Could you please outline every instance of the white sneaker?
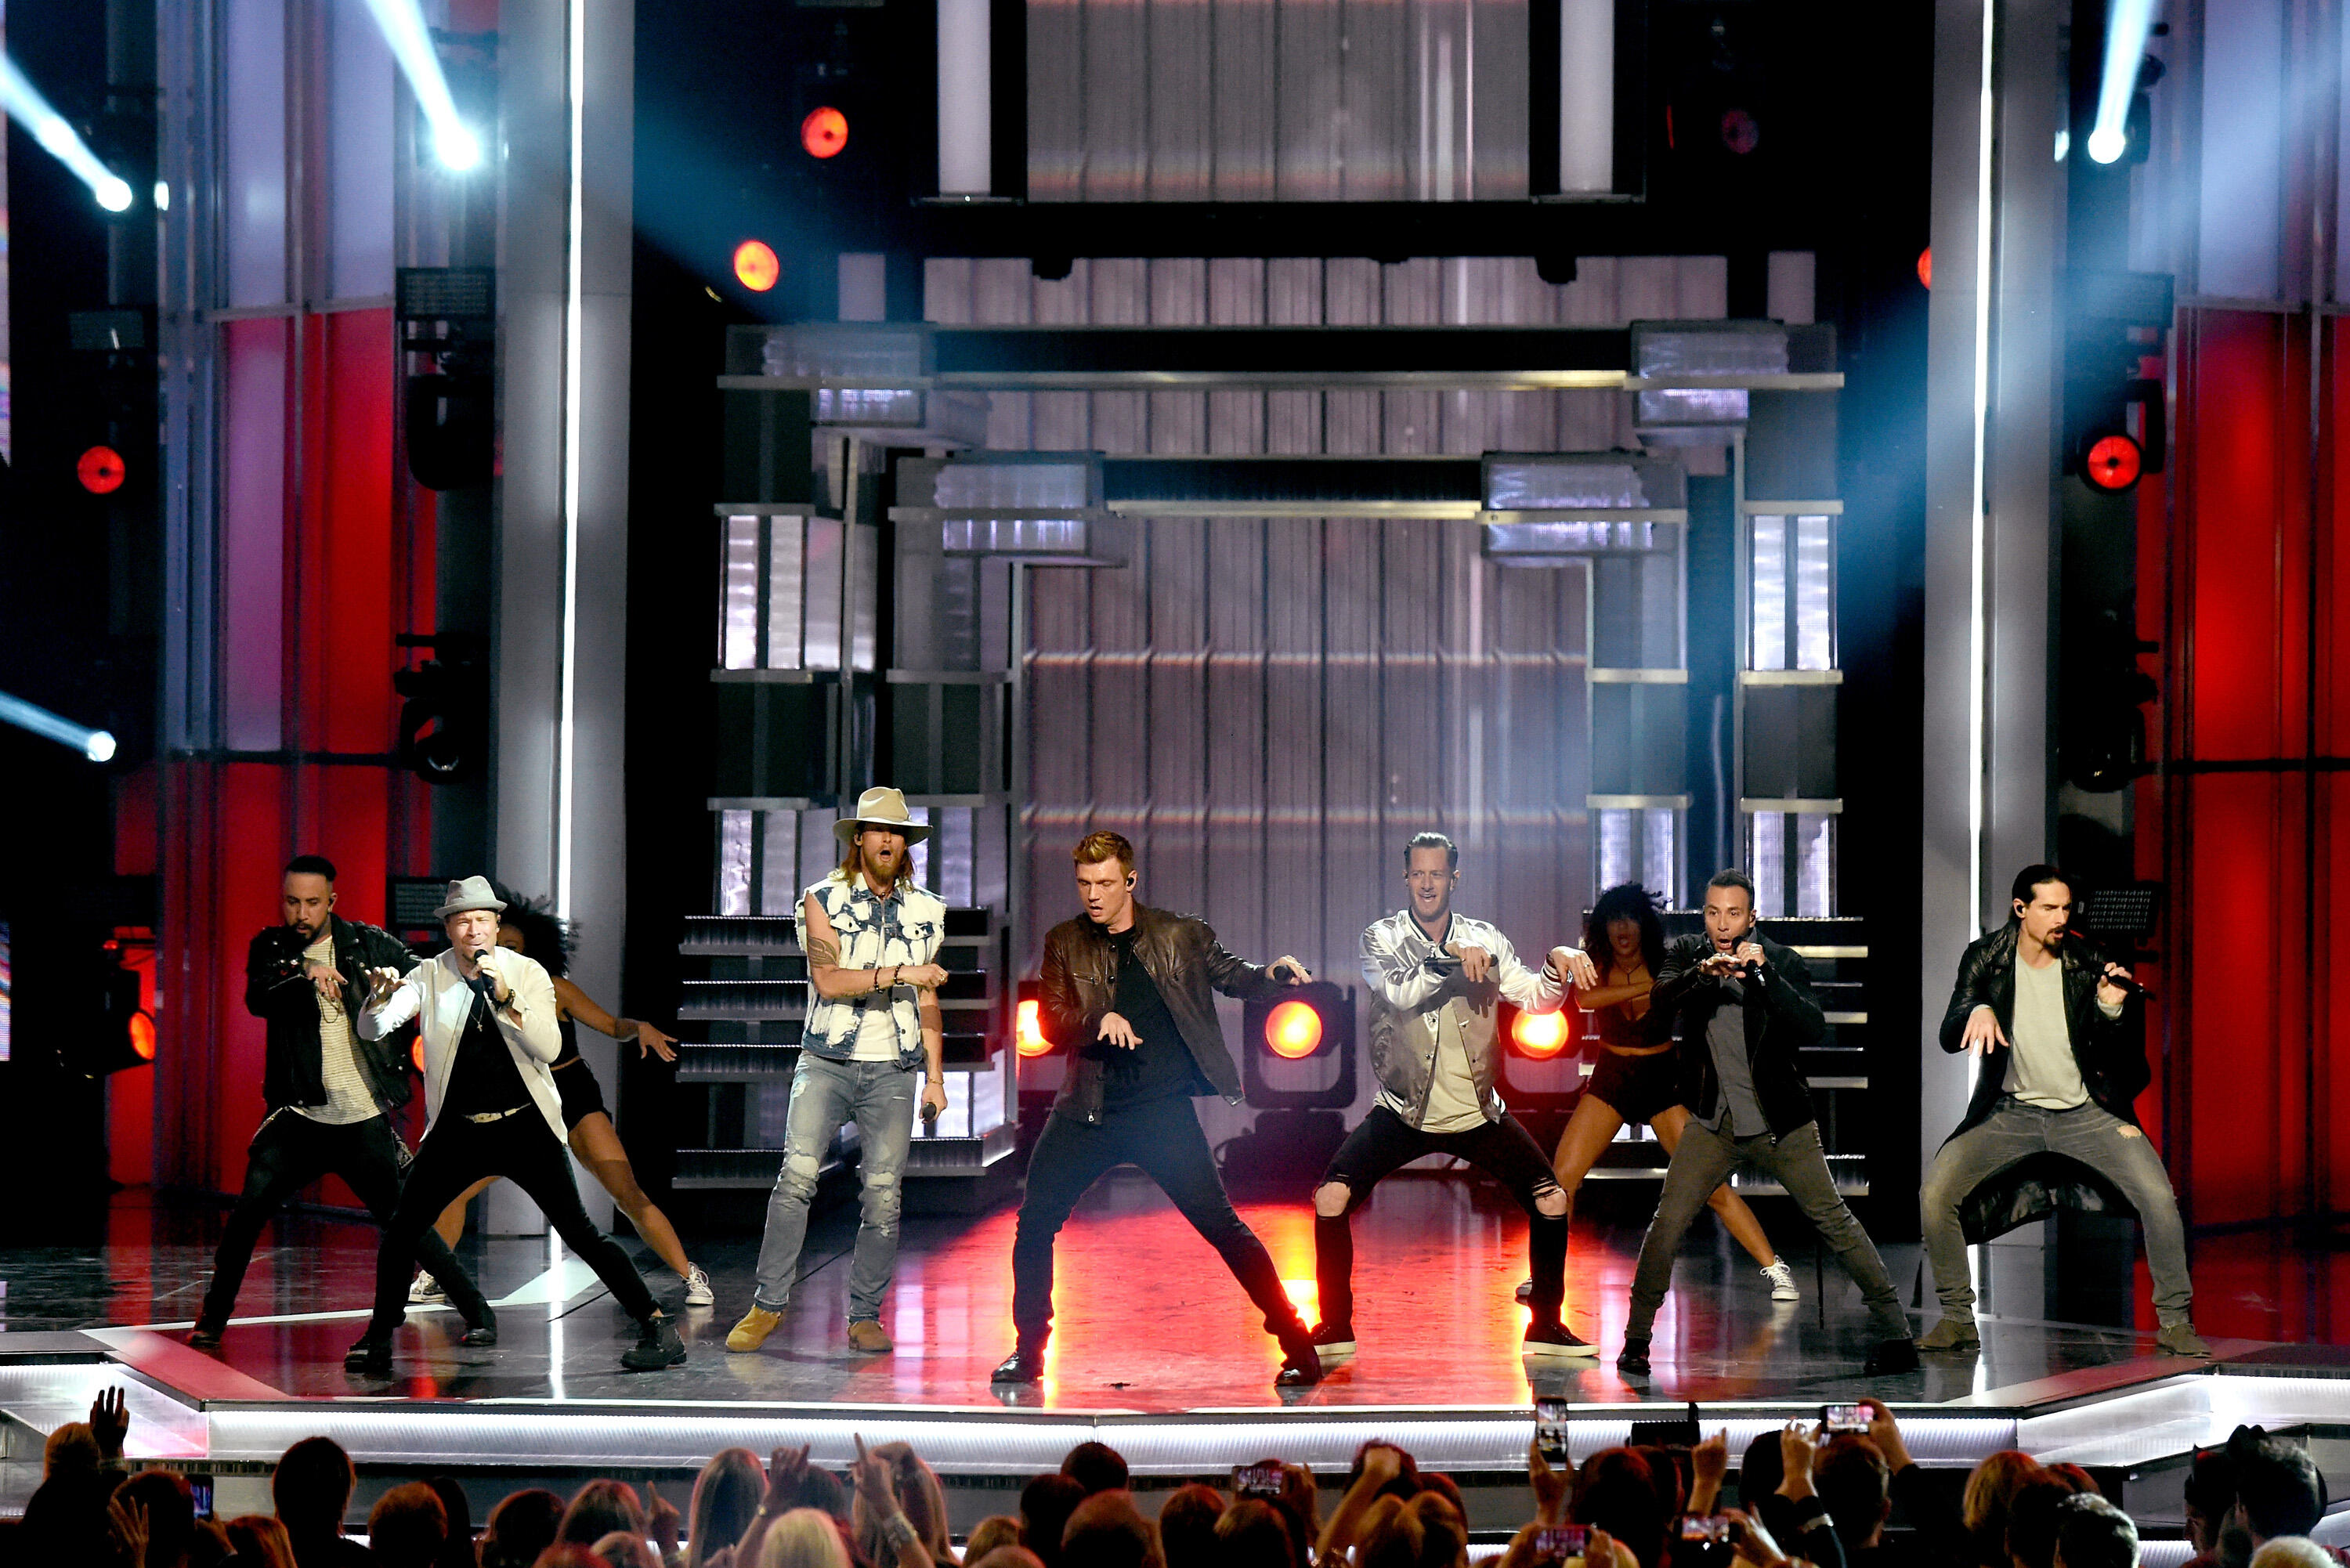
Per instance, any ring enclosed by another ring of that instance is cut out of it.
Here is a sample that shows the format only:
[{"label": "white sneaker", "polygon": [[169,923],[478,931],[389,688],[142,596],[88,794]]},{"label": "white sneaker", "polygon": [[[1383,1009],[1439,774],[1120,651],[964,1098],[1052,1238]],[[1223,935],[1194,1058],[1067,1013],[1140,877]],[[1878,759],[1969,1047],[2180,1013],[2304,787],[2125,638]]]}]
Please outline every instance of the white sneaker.
[{"label": "white sneaker", "polygon": [[1795,1302],[1801,1299],[1791,1266],[1782,1259],[1760,1269],[1761,1272],[1772,1282],[1771,1299],[1775,1302]]},{"label": "white sneaker", "polygon": [[410,1304],[447,1305],[449,1298],[443,1287],[428,1272],[421,1271],[413,1278],[407,1300]]},{"label": "white sneaker", "polygon": [[690,1307],[714,1305],[714,1295],[708,1275],[700,1266],[690,1263],[686,1280],[685,1304]]}]

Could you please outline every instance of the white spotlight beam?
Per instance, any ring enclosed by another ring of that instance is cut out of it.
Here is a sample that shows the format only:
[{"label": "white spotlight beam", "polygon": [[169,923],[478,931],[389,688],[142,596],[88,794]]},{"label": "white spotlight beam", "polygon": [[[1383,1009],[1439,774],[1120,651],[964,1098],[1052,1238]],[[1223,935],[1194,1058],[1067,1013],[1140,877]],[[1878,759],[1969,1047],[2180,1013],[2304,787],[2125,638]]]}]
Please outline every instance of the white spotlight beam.
[{"label": "white spotlight beam", "polygon": [[56,111],[11,59],[0,56],[0,108],[25,126],[37,142],[87,184],[99,205],[109,212],[127,211],[133,198],[129,183],[107,169],[64,118]]},{"label": "white spotlight beam", "polygon": [[73,748],[93,762],[102,763],[110,760],[116,752],[116,739],[107,731],[88,728],[21,699],[0,692],[0,720]]},{"label": "white spotlight beam", "polygon": [[2126,146],[2126,122],[2158,0],[2114,0],[2107,19],[2105,49],[2096,111],[2085,149],[2094,161],[2110,165],[2121,156]]},{"label": "white spotlight beam", "polygon": [[460,171],[473,168],[481,158],[480,142],[460,117],[418,0],[365,0],[368,6],[433,130],[435,154],[447,167]]}]

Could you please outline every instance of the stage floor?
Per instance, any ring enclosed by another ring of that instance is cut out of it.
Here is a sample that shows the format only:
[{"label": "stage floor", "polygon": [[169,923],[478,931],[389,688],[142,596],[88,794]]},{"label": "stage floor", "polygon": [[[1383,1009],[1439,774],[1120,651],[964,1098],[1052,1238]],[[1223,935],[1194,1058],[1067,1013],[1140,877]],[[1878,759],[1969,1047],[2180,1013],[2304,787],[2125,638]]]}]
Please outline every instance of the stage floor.
[{"label": "stage floor", "polygon": [[[264,1240],[217,1361],[277,1398],[636,1399],[947,1406],[994,1400],[1030,1407],[1165,1412],[1281,1406],[1523,1405],[1538,1391],[1584,1401],[1837,1399],[1855,1388],[1870,1337],[1856,1291],[1830,1259],[1823,1274],[1809,1234],[1783,1237],[1805,1299],[1775,1304],[1753,1263],[1708,1223],[1694,1231],[1656,1332],[1653,1380],[1629,1386],[1615,1373],[1638,1230],[1578,1220],[1569,1263],[1569,1325],[1602,1348],[1598,1357],[1522,1357],[1525,1313],[1511,1293],[1525,1272],[1523,1218],[1470,1182],[1424,1177],[1390,1181],[1357,1220],[1357,1355],[1333,1361],[1321,1386],[1284,1394],[1271,1386],[1281,1355],[1221,1262],[1147,1180],[1118,1176],[1094,1191],[1059,1239],[1055,1329],[1042,1385],[1013,1395],[991,1388],[987,1374],[1010,1347],[1010,1209],[972,1219],[909,1219],[885,1322],[899,1348],[879,1357],[850,1351],[844,1330],[853,1206],[817,1220],[785,1321],[759,1354],[729,1355],[722,1341],[750,1299],[755,1238],[698,1242],[692,1251],[712,1277],[719,1304],[682,1313],[690,1362],[657,1376],[625,1375],[615,1360],[634,1332],[583,1264],[533,1240],[476,1241],[470,1254],[499,1314],[502,1344],[490,1351],[457,1346],[458,1319],[448,1310],[412,1311],[391,1385],[346,1375],[340,1355],[358,1333],[371,1283],[374,1232],[365,1225],[297,1217]],[[105,1248],[0,1251],[8,1332],[145,1328],[174,1335],[192,1319],[211,1263],[201,1225],[169,1240],[127,1221]],[[1881,1398],[1939,1404],[2152,1355],[2151,1334],[2003,1318],[1979,1355],[1930,1357],[1918,1373],[1868,1380]],[[1315,1314],[1311,1210],[1301,1204],[1241,1203],[1309,1322]],[[1908,1298],[1919,1267],[1915,1245],[1888,1245],[1885,1260]],[[677,1307],[679,1282],[639,1248],[650,1283]],[[1785,1210],[1769,1217],[1776,1231],[1807,1230]]]}]

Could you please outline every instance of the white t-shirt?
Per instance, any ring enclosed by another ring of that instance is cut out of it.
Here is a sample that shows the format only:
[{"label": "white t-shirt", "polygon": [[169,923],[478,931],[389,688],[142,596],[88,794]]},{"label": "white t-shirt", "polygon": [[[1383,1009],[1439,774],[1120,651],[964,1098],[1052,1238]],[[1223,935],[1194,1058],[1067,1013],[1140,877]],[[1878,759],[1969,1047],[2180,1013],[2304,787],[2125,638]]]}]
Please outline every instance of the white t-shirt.
[{"label": "white t-shirt", "polygon": [[[318,1008],[322,1075],[328,1100],[324,1106],[289,1107],[303,1116],[326,1126],[353,1125],[380,1114],[356,1060],[350,1022],[339,997],[319,995],[312,986]],[[334,951],[330,929],[303,952],[306,964],[334,965]]]},{"label": "white t-shirt", "polygon": [[1459,1009],[1464,1004],[1458,997],[1447,1000],[1434,1024],[1436,1053],[1420,1130],[1433,1134],[1454,1134],[1474,1129],[1485,1121],[1464,1044]]},{"label": "white t-shirt", "polygon": [[885,1002],[864,1009],[849,1060],[857,1062],[896,1062],[899,1057],[899,1028],[892,1005]]},{"label": "white t-shirt", "polygon": [[2058,961],[2035,969],[2019,956],[2014,964],[2014,996],[2011,1056],[2002,1087],[2026,1105],[2057,1110],[2076,1108],[2089,1100],[2071,1044],[2064,987],[2064,965]]}]

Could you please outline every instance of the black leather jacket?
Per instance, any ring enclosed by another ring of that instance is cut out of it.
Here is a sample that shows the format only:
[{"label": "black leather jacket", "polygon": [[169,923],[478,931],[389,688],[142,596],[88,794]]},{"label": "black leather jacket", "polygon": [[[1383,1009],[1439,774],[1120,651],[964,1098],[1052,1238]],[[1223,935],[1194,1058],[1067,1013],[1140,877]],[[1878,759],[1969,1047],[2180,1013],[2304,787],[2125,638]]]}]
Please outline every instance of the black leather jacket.
[{"label": "black leather jacket", "polygon": [[[1243,1100],[1240,1076],[1216,1019],[1212,992],[1244,1000],[1268,996],[1286,988],[1264,968],[1250,964],[1225,950],[1203,919],[1135,905],[1135,953],[1158,989],[1203,1078],[1230,1104]],[[1097,1035],[1101,1018],[1112,1009],[1116,983],[1115,950],[1098,924],[1082,916],[1058,924],[1047,934],[1041,982],[1041,1030],[1049,1040],[1069,1049],[1071,1060],[1055,1106],[1095,1123],[1100,1119],[1103,1096],[1101,1064],[1080,1054]]]},{"label": "black leather jacket", "polygon": [[[269,1109],[328,1104],[322,1071],[317,1004],[315,991],[304,977],[301,955],[306,943],[293,929],[282,924],[264,929],[249,943],[244,999],[249,1012],[267,1023],[263,1094]],[[396,937],[379,928],[330,915],[336,967],[342,976],[345,1008],[354,1022],[352,1043],[355,1058],[378,1104],[388,1110],[405,1104],[411,1094],[405,1030],[380,1041],[364,1040],[356,1030],[357,1015],[368,994],[366,970],[389,966],[405,973],[421,961]]]},{"label": "black leather jacket", "polygon": [[[1747,1052],[1759,1101],[1775,1140],[1814,1120],[1815,1112],[1798,1063],[1798,1052],[1821,1039],[1826,1023],[1813,991],[1807,965],[1799,954],[1757,931],[1750,938],[1762,949],[1764,962],[1760,980],[1742,983]],[[1680,1101],[1701,1121],[1715,1116],[1721,1086],[1707,1039],[1708,1025],[1731,994],[1721,981],[1696,968],[1716,950],[1703,934],[1679,938],[1669,945],[1643,1025],[1652,1043],[1670,1038],[1677,1021],[1681,1044],[1677,1054]]]},{"label": "black leather jacket", "polygon": [[[2060,950],[2068,1033],[2074,1059],[2091,1102],[2126,1122],[2137,1124],[2133,1102],[2152,1080],[2144,1048],[2144,1014],[2139,997],[2128,995],[2118,1016],[2107,1018],[2095,997],[2108,955],[2074,938]],[[1983,1243],[2021,1225],[2045,1218],[2058,1208],[2133,1218],[2135,1211],[2119,1191],[2089,1167],[2055,1155],[2038,1155],[2008,1168],[1976,1188],[1960,1204],[1961,1232],[1970,1243]],[[1990,1005],[2002,1031],[2012,1040],[2014,976],[2019,928],[2013,923],[1970,943],[1962,958],[1939,1037],[1944,1051],[1962,1052],[1967,1021],[1977,1005]],[[1967,1112],[1952,1137],[1985,1121],[2004,1096],[2005,1061],[1997,1055],[1983,1064]]]}]

